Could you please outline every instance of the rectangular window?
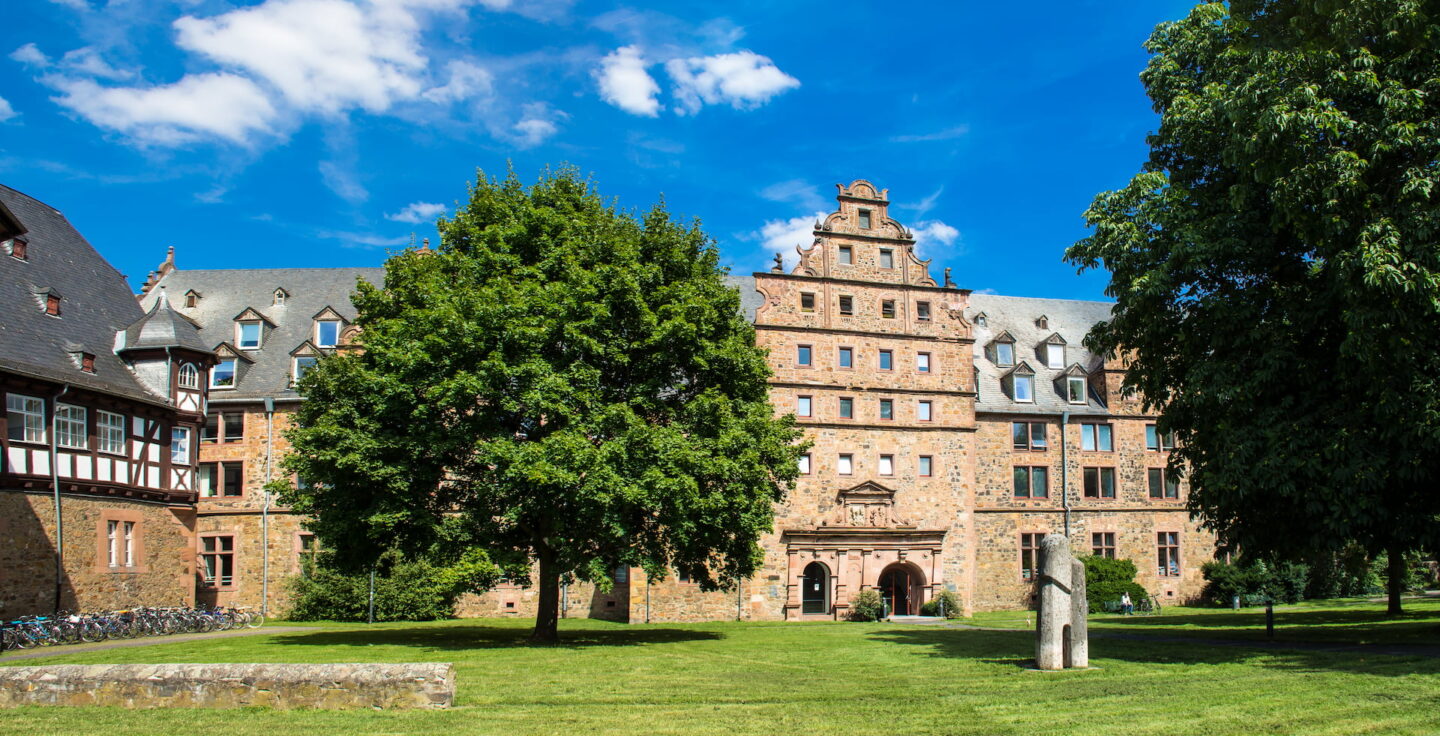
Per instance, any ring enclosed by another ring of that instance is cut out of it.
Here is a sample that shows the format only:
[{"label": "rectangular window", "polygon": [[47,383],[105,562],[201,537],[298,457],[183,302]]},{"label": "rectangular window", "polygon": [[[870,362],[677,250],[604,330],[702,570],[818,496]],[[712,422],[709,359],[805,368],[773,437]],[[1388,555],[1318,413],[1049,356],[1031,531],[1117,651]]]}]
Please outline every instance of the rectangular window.
[{"label": "rectangular window", "polygon": [[917,421],[932,421],[932,401],[922,400],[917,403]]},{"label": "rectangular window", "polygon": [[879,250],[879,259],[881,268],[890,269],[894,268],[894,258],[892,249],[883,248]]},{"label": "rectangular window", "polygon": [[839,399],[839,417],[848,419],[853,418],[854,414],[853,405],[853,398],[847,397],[843,397]]},{"label": "rectangular window", "polygon": [[171,463],[177,465],[190,465],[190,429],[181,427],[173,427],[172,431],[171,446]]},{"label": "rectangular window", "polygon": [[805,453],[800,456],[798,463],[798,467],[800,475],[809,475],[811,472],[811,453]]},{"label": "rectangular window", "polygon": [[917,372],[923,372],[927,373],[931,371],[931,354],[927,352],[919,352],[916,357],[916,368]]},{"label": "rectangular window", "polygon": [[1154,424],[1148,424],[1146,427],[1146,449],[1150,451],[1167,451],[1173,449],[1175,444],[1174,441],[1173,433],[1169,433],[1163,434],[1158,431],[1158,426]]},{"label": "rectangular window", "polygon": [[618,584],[628,584],[628,579],[629,567],[626,565],[621,565],[616,567],[613,576],[614,582]]},{"label": "rectangular window", "polygon": [[798,366],[808,367],[812,365],[812,347],[809,345],[799,345],[797,348],[797,354],[796,361]]},{"label": "rectangular window", "polygon": [[1046,434],[1046,425],[1042,422],[1012,422],[1012,441],[1014,449],[1021,450],[1044,450],[1048,449]]},{"label": "rectangular window", "polygon": [[99,451],[103,453],[122,455],[126,454],[125,415],[101,410],[97,414],[97,425],[99,445]]},{"label": "rectangular window", "polygon": [[812,397],[808,396],[798,396],[796,410],[797,416],[804,417],[808,417],[812,416]]},{"label": "rectangular window", "polygon": [[853,456],[850,454],[839,454],[837,460],[837,473],[840,475],[853,475]]},{"label": "rectangular window", "polygon": [[806,292],[800,294],[800,308],[802,312],[815,312],[815,294]]},{"label": "rectangular window", "polygon": [[230,535],[201,536],[201,566],[202,582],[204,586],[214,588],[227,588],[233,586],[234,578],[234,537]]},{"label": "rectangular window", "polygon": [[1013,471],[1014,487],[1013,491],[1016,498],[1048,498],[1048,466],[1016,466]]},{"label": "rectangular window", "polygon": [[60,316],[61,312],[61,297],[51,294],[46,297],[46,314],[54,316]]},{"label": "rectangular window", "polygon": [[858,211],[859,221],[859,225],[861,229],[870,229],[872,226],[871,211],[867,209],[861,209]]},{"label": "rectangular window", "polygon": [[127,567],[135,567],[135,522],[131,521],[125,521],[122,523],[123,533],[123,565]]},{"label": "rectangular window", "polygon": [[916,301],[916,317],[918,321],[929,321],[931,318],[930,302],[926,301]]},{"label": "rectangular window", "polygon": [[1033,402],[1033,377],[1029,376],[1017,376],[1013,376],[1014,386],[1014,399],[1018,402]]},{"label": "rectangular window", "polygon": [[220,361],[211,371],[211,388],[216,388],[221,389],[235,387],[236,371],[236,361],[233,359],[226,359]]},{"label": "rectangular window", "polygon": [[1092,555],[1099,557],[1106,557],[1112,559],[1116,557],[1115,533],[1111,532],[1098,532],[1092,534]]},{"label": "rectangular window", "polygon": [[311,356],[303,356],[294,358],[293,381],[297,383],[301,380],[305,372],[314,366],[318,362],[318,358]]},{"label": "rectangular window", "polygon": [[1044,535],[1040,533],[1021,533],[1020,538],[1021,577],[1025,580],[1033,580],[1038,576],[1039,570],[1040,543]]},{"label": "rectangular window", "polygon": [[86,425],[86,408],[65,404],[57,403],[55,420],[56,428],[56,441],[58,446],[75,449],[88,449],[88,443]]},{"label": "rectangular window", "polygon": [[1083,471],[1083,496],[1090,498],[1115,498],[1115,469],[1111,467],[1085,467]]},{"label": "rectangular window", "polygon": [[1069,403],[1074,404],[1083,404],[1087,403],[1086,379],[1082,377],[1069,377],[1067,380],[1067,392]]},{"label": "rectangular window", "polygon": [[236,497],[243,495],[243,462],[239,461],[200,463],[198,474],[199,481],[198,485],[200,497],[213,497],[217,496]]},{"label": "rectangular window", "polygon": [[895,300],[882,300],[881,314],[882,318],[891,319],[895,318],[896,314],[895,304]]},{"label": "rectangular window", "polygon": [[1157,551],[1158,573],[1159,577],[1178,577],[1180,573],[1179,540],[1178,532],[1158,532],[1157,537]]},{"label": "rectangular window", "polygon": [[250,321],[239,323],[237,331],[237,344],[239,348],[248,350],[259,349],[261,342],[261,322]]},{"label": "rectangular window", "polygon": [[838,366],[841,368],[853,368],[853,349],[848,347],[842,347],[838,349]]},{"label": "rectangular window", "polygon": [[894,460],[893,455],[880,455],[879,460],[878,473],[882,476],[891,476],[894,472]]},{"label": "rectangular window", "polygon": [[853,297],[846,295],[839,297],[839,311],[841,315],[854,315],[853,302]]},{"label": "rectangular window", "polygon": [[838,246],[838,263],[841,265],[851,265],[853,262],[853,252],[851,246]]},{"label": "rectangular window", "polygon": [[881,399],[879,402],[879,418],[882,420],[893,420],[893,400],[889,399]]},{"label": "rectangular window", "polygon": [[47,442],[45,404],[43,399],[15,394],[7,394],[7,412],[8,440],[13,441],[39,443]]},{"label": "rectangular window", "polygon": [[1047,367],[1054,369],[1060,369],[1065,367],[1064,362],[1064,345],[1051,343],[1046,345],[1046,357]]},{"label": "rectangular window", "polygon": [[929,477],[933,475],[933,456],[923,455],[918,458],[918,475],[922,477]]},{"label": "rectangular window", "polygon": [[340,329],[340,322],[335,320],[325,320],[316,322],[316,346],[324,348],[333,347],[338,344],[338,337]]},{"label": "rectangular window", "polygon": [[308,571],[313,567],[315,559],[319,551],[318,540],[314,534],[302,532],[297,534],[297,567],[303,575],[308,575]]},{"label": "rectangular window", "polygon": [[1179,479],[1165,469],[1161,468],[1149,468],[1147,474],[1149,497],[1156,499],[1179,499]]},{"label": "rectangular window", "polygon": [[1012,343],[1004,342],[995,343],[996,360],[996,364],[1000,366],[1009,366],[1014,365],[1014,351]]},{"label": "rectangular window", "polygon": [[893,351],[889,350],[878,350],[878,366],[880,370],[893,370]]},{"label": "rectangular window", "polygon": [[201,444],[230,443],[235,443],[243,440],[244,423],[244,412],[226,412],[207,415],[206,424],[202,427],[201,438]]},{"label": "rectangular window", "polygon": [[113,567],[119,567],[119,528],[120,522],[113,520],[109,520],[106,525],[107,527],[107,534],[108,566]]},{"label": "rectangular window", "polygon": [[1090,424],[1081,424],[1081,437],[1082,451],[1103,451],[1108,452],[1113,451],[1113,434],[1111,424]]},{"label": "rectangular window", "polygon": [[222,475],[223,481],[222,495],[236,497],[243,495],[243,463],[239,461],[221,463],[223,471]]}]

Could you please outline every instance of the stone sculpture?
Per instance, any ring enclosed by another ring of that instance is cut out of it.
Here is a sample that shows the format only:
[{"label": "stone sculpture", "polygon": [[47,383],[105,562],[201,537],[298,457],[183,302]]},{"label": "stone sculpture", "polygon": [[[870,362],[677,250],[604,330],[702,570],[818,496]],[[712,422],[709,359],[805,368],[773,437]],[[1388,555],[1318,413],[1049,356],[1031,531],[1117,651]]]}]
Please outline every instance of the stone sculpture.
[{"label": "stone sculpture", "polygon": [[1085,592],[1085,571],[1083,563],[1073,558],[1068,540],[1064,535],[1050,534],[1041,541],[1039,568],[1039,603],[1036,638],[1036,668],[1043,670],[1088,667],[1088,630],[1087,623],[1088,605]]}]

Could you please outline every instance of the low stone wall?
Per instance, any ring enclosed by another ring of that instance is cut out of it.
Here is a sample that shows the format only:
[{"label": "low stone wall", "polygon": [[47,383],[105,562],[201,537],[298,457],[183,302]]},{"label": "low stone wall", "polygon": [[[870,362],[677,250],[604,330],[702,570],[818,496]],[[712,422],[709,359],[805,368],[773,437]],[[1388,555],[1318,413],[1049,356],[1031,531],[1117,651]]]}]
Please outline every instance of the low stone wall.
[{"label": "low stone wall", "polygon": [[455,683],[452,663],[420,663],[388,664],[348,663],[344,664],[159,664],[137,665],[64,665],[0,667],[0,707],[29,705],[114,706],[133,708],[178,707],[228,708],[246,706],[335,709],[448,708],[453,702]]}]

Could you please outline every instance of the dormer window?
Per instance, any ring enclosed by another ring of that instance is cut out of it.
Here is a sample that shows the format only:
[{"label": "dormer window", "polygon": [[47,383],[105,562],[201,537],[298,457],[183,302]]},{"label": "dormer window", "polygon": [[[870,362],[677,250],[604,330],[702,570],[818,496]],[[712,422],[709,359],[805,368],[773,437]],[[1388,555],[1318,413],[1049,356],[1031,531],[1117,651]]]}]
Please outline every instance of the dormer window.
[{"label": "dormer window", "polygon": [[988,326],[988,317],[983,312],[978,314],[977,314],[974,320],[974,324],[979,327],[984,327]]},{"label": "dormer window", "polygon": [[212,369],[210,385],[211,389],[227,389],[235,387],[236,375],[236,360],[232,358],[223,359]]},{"label": "dormer window", "polygon": [[1018,402],[1034,402],[1033,376],[1017,375],[1013,377],[1014,395],[1014,400]]},{"label": "dormer window", "polygon": [[851,246],[838,246],[838,263],[842,265],[851,265],[853,262],[853,250]]},{"label": "dormer window", "polygon": [[22,260],[27,260],[27,241],[19,237],[9,240],[9,252],[12,257]]},{"label": "dormer window", "polygon": [[1042,315],[1036,319],[1035,324],[1037,328],[1042,329],[1048,329],[1048,318],[1044,315]]},{"label": "dormer window", "polygon": [[194,364],[186,363],[181,366],[179,371],[178,384],[180,388],[185,389],[198,390],[200,387],[200,373]]},{"label": "dormer window", "polygon": [[95,363],[95,355],[88,353],[81,353],[81,370],[92,374],[96,372]]},{"label": "dormer window", "polygon": [[325,348],[334,347],[337,345],[339,336],[341,323],[337,320],[323,320],[316,322],[315,335],[315,346]]},{"label": "dormer window", "polygon": [[52,293],[46,294],[45,313],[52,316],[61,316],[61,297]]},{"label": "dormer window", "polygon": [[294,358],[294,370],[293,368],[294,383],[298,383],[301,379],[307,370],[311,368],[317,364],[318,358],[314,356],[298,356]]},{"label": "dormer window", "polygon": [[242,322],[237,324],[237,345],[240,349],[249,350],[259,349],[261,345],[262,329],[261,323],[257,321]]},{"label": "dormer window", "polygon": [[273,294],[272,304],[276,306],[282,306],[285,304],[289,294],[282,288],[277,288]]},{"label": "dormer window", "polygon": [[991,344],[992,358],[997,366],[1007,367],[1015,365],[1014,339],[1006,332],[998,336]]},{"label": "dormer window", "polygon": [[894,254],[893,249],[885,248],[879,249],[879,264],[881,268],[890,269],[894,268]]},{"label": "dormer window", "polygon": [[858,211],[859,227],[862,229],[871,229],[872,223],[871,210],[865,209],[861,209]]},{"label": "dormer window", "polygon": [[1064,349],[1064,344],[1048,343],[1045,347],[1046,363],[1048,368],[1057,369],[1065,368]]},{"label": "dormer window", "polygon": [[1087,382],[1085,378],[1076,376],[1072,376],[1067,379],[1067,398],[1070,404],[1083,404],[1087,403]]},{"label": "dormer window", "polygon": [[183,295],[184,299],[183,303],[185,308],[194,308],[198,305],[198,301],[200,297],[199,293],[192,289],[188,291]]}]

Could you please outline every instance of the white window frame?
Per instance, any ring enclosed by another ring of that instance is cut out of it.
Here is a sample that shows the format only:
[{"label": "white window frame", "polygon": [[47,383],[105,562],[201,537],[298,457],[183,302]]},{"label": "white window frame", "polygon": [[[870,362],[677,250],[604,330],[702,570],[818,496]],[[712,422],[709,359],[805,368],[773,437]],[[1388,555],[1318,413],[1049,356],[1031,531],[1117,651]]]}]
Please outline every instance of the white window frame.
[{"label": "white window frame", "polygon": [[198,368],[194,364],[188,363],[183,363],[179,370],[178,377],[178,382],[179,388],[198,390],[200,387],[200,373]]},{"label": "white window frame", "polygon": [[[317,320],[315,324],[315,344],[317,347],[328,348],[335,347],[338,343],[339,338],[341,331],[341,320]],[[334,339],[328,343],[324,342],[321,336],[321,330],[323,325],[334,325]]]},{"label": "white window frame", "polygon": [[88,449],[87,424],[88,415],[85,407],[57,402],[56,408],[55,421],[56,443],[57,447],[83,450]]},{"label": "white window frame", "polygon": [[842,475],[853,475],[854,470],[853,455],[849,453],[840,453],[837,457],[837,474]]},{"label": "white window frame", "polygon": [[191,462],[192,450],[191,446],[192,432],[189,427],[172,427],[171,440],[171,463],[188,466]]},{"label": "white window frame", "polygon": [[132,521],[122,521],[122,527],[123,533],[124,567],[135,567],[134,544],[134,534],[136,522]]},{"label": "white window frame", "polygon": [[996,350],[996,364],[1000,366],[1012,366],[1015,364],[1014,355],[1014,347],[1013,343],[1007,342],[995,342]]},{"label": "white window frame", "polygon": [[[1014,398],[1015,402],[1028,403],[1034,403],[1034,380],[1033,376],[1018,376],[1013,376]],[[1021,386],[1025,387],[1023,392]]]},{"label": "white window frame", "polygon": [[1048,343],[1046,346],[1046,359],[1047,367],[1054,369],[1063,369],[1065,365],[1064,345],[1056,343]]},{"label": "white window frame", "polygon": [[878,475],[885,476],[894,476],[894,456],[890,454],[883,454],[879,456],[878,465]]},{"label": "white window frame", "polygon": [[[247,320],[236,323],[236,344],[239,349],[246,350],[259,350],[263,344],[263,326],[261,322],[257,320]],[[256,332],[255,344],[251,345],[246,344],[243,336],[245,326],[254,325]]]},{"label": "white window frame", "polygon": [[[214,389],[227,390],[236,388],[238,373],[238,360],[233,358],[220,360],[217,364],[210,372],[209,388]],[[228,363],[231,367],[230,372],[230,381],[229,385],[221,385],[216,383],[221,373],[221,367]]]},{"label": "white window frame", "polygon": [[109,567],[119,567],[119,526],[120,522],[117,520],[107,520],[108,563]]},{"label": "white window frame", "polygon": [[314,362],[310,363],[307,369],[312,368],[318,363],[319,358],[316,356],[295,356],[292,360],[292,383],[297,383],[301,378],[303,373],[300,367],[300,360],[309,360]]},{"label": "white window frame", "polygon": [[[1084,377],[1076,376],[1069,376],[1066,381],[1067,401],[1072,404],[1081,405],[1088,403],[1088,382]],[[1078,398],[1075,390],[1077,383],[1079,385]]]},{"label": "white window frame", "polygon": [[127,448],[127,437],[126,430],[127,420],[126,415],[97,409],[97,429],[98,451],[102,453],[125,456]]},{"label": "white window frame", "polygon": [[44,443],[48,442],[44,399],[20,394],[8,393],[6,406],[9,424],[13,432],[17,418],[23,428],[22,439],[11,438],[11,442]]},{"label": "white window frame", "polygon": [[807,475],[811,474],[811,463],[812,457],[810,453],[804,453],[799,457],[798,464],[798,471],[800,475]]}]

